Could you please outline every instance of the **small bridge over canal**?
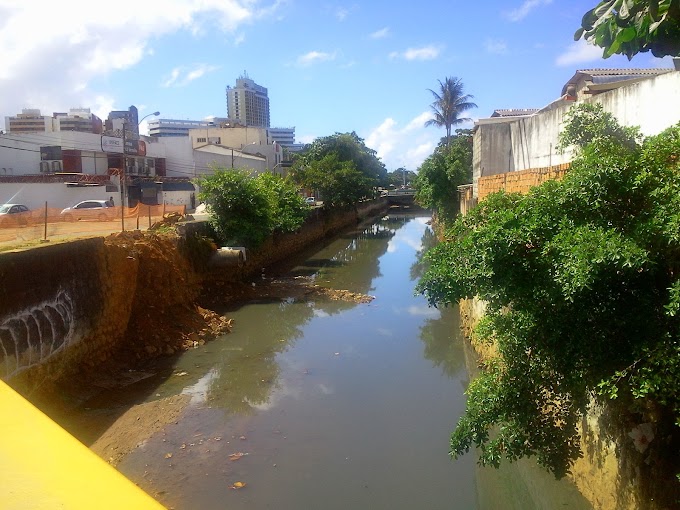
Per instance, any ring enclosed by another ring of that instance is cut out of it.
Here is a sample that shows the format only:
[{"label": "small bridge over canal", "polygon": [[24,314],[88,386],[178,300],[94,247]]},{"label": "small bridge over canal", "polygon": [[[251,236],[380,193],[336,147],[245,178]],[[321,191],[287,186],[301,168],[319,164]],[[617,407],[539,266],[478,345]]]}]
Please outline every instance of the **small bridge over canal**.
[{"label": "small bridge over canal", "polygon": [[406,206],[410,206],[414,205],[415,190],[411,189],[400,189],[396,190],[392,190],[387,193],[388,201],[390,205]]}]

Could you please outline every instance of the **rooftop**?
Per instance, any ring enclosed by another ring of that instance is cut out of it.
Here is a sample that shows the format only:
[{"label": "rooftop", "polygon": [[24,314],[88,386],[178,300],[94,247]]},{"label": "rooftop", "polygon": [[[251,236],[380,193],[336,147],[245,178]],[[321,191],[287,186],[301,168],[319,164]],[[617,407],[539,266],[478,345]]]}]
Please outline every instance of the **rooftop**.
[{"label": "rooftop", "polygon": [[539,111],[539,109],[533,108],[525,108],[521,109],[496,109],[490,117],[511,117],[532,115]]}]

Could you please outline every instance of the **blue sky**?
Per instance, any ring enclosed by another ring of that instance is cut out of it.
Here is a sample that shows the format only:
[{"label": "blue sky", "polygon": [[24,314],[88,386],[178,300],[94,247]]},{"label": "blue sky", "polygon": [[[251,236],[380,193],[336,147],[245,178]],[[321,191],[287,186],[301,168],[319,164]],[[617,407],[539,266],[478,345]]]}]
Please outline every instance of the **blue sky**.
[{"label": "blue sky", "polygon": [[424,127],[432,97],[428,90],[449,75],[461,78],[478,107],[467,114],[474,119],[490,116],[494,109],[542,107],[558,97],[562,87],[577,69],[629,67],[672,67],[671,59],[656,59],[649,54],[638,55],[630,62],[624,57],[601,58],[601,50],[572,40],[581,18],[598,0],[485,0],[469,1],[185,0],[150,0],[92,4],[91,0],[40,1],[36,0],[0,0],[0,128],[4,127],[4,117],[18,113],[24,108],[38,108],[45,114],[85,106],[104,119],[110,110],[136,105],[142,115],[158,110],[163,118],[200,120],[208,116],[226,116],[226,88],[244,73],[269,90],[272,127],[296,127],[296,141],[305,142],[337,132],[355,131],[378,153],[390,171],[400,166],[415,170],[444,134],[443,129]]}]

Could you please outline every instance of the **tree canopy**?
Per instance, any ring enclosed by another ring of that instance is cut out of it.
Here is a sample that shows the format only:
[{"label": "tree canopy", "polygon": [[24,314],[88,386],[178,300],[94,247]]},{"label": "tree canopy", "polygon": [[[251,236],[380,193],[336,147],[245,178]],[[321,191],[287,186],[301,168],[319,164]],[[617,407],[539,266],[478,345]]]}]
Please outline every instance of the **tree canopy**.
[{"label": "tree canopy", "polygon": [[478,106],[472,102],[473,96],[468,94],[464,94],[464,86],[461,79],[454,77],[446,77],[444,81],[438,80],[440,87],[438,91],[427,89],[432,93],[434,100],[431,106],[433,117],[425,123],[425,127],[433,125],[439,127],[445,127],[447,145],[450,139],[452,126],[457,126],[472,119],[460,117],[464,112]]},{"label": "tree canopy", "polygon": [[654,56],[659,57],[667,56],[680,57],[680,0],[603,0],[583,16],[581,26],[574,35],[575,40],[584,39],[588,42],[604,49],[603,57],[607,58],[615,53],[625,55],[630,59],[637,53],[651,51]]},{"label": "tree canopy", "polygon": [[[585,141],[564,180],[543,182],[525,195],[500,192],[489,196],[467,215],[456,220],[439,245],[427,253],[431,266],[417,288],[434,304],[445,304],[476,296],[488,302],[486,315],[476,330],[480,339],[495,343],[501,356],[489,361],[483,373],[468,388],[468,407],[451,438],[451,454],[458,457],[476,445],[480,450],[480,463],[497,466],[502,458],[537,457],[538,462],[559,477],[569,471],[572,461],[581,455],[578,424],[592,394],[603,401],[616,399],[635,417],[633,423],[652,422],[658,437],[678,437],[680,421],[680,200],[680,124],[634,145],[617,129]],[[580,144],[579,139],[566,135],[561,142]],[[600,125],[608,126],[612,119],[598,119]],[[660,452],[666,443],[657,442]]]},{"label": "tree canopy", "polygon": [[361,199],[374,196],[374,188],[386,181],[386,169],[374,150],[367,147],[364,142],[355,132],[350,133],[341,133],[316,139],[306,150],[296,156],[291,173],[296,182],[307,188],[319,191],[325,206],[346,206],[354,204]]},{"label": "tree canopy", "polygon": [[419,169],[414,184],[416,191],[415,200],[424,207],[434,209],[444,218],[453,218],[457,211],[458,199],[457,186],[472,182],[472,130],[459,130],[451,139],[449,145],[440,145],[435,150],[423,163]]}]

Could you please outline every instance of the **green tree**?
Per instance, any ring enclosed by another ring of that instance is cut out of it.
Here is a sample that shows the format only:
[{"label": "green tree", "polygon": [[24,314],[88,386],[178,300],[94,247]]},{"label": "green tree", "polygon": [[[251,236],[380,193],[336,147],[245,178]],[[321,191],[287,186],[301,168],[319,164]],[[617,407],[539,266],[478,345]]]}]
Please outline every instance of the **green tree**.
[{"label": "green tree", "polygon": [[330,136],[318,138],[300,154],[296,156],[291,172],[296,182],[308,188],[320,191],[324,205],[350,205],[365,197],[373,197],[375,187],[386,182],[386,169],[374,150],[367,147],[362,139],[353,133],[338,133]]},{"label": "green tree", "polygon": [[431,109],[434,117],[425,123],[425,127],[433,125],[439,127],[445,127],[447,146],[450,140],[452,126],[457,126],[472,119],[459,117],[466,111],[478,106],[472,102],[473,96],[468,94],[464,94],[464,87],[461,79],[454,77],[446,77],[444,81],[438,80],[440,85],[439,91],[428,89],[432,94],[435,99],[431,105]]},{"label": "green tree", "polygon": [[458,186],[472,182],[472,130],[456,130],[456,135],[451,138],[448,146],[438,146],[432,155],[425,160],[419,169],[414,184],[416,191],[415,200],[424,207],[434,209],[442,218],[453,218],[458,210]]},{"label": "green tree", "polygon": [[377,181],[368,177],[357,169],[354,161],[340,161],[337,154],[331,153],[318,160],[312,160],[308,163],[294,167],[294,174],[297,182],[310,189],[318,190],[324,202],[324,207],[339,207],[352,206],[362,199],[373,194],[373,189]]},{"label": "green tree", "polygon": [[614,54],[626,55],[630,59],[637,53],[651,51],[654,56],[661,57],[668,55],[675,57],[680,56],[680,0],[603,0],[594,8],[588,11],[583,17],[580,27],[573,36],[575,40],[584,39],[588,42],[604,49],[603,57],[607,58]]},{"label": "green tree", "polygon": [[446,234],[445,240],[427,254],[431,265],[418,287],[432,304],[445,304],[476,296],[488,302],[487,314],[477,330],[478,337],[497,344],[500,354],[468,388],[468,407],[451,438],[451,454],[458,457],[476,445],[480,450],[480,463],[497,466],[502,458],[537,457],[538,462],[559,477],[565,474],[580,453],[578,424],[592,394],[603,400],[618,398],[628,411],[639,413],[637,422],[653,421],[658,435],[678,439],[680,420],[680,228],[680,124],[633,146],[626,137],[596,136],[585,145],[563,181],[548,181],[525,194],[494,193],[466,216],[458,218]]},{"label": "green tree", "polygon": [[200,189],[199,198],[207,204],[211,213],[210,222],[221,241],[229,245],[241,245],[251,248],[256,248],[269,236],[275,232],[289,232],[301,227],[308,209],[293,183],[271,174],[264,174],[254,177],[250,171],[216,168],[213,174],[198,180]]},{"label": "green tree", "polygon": [[418,175],[414,172],[401,167],[391,172],[388,172],[386,178],[386,185],[391,185],[397,187],[407,184],[412,183]]}]

